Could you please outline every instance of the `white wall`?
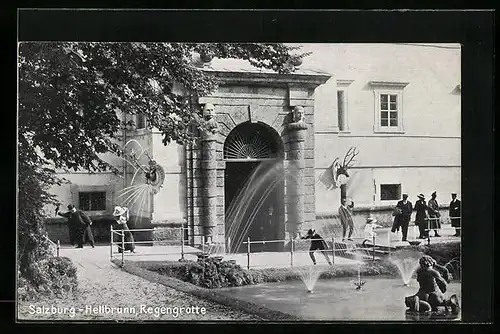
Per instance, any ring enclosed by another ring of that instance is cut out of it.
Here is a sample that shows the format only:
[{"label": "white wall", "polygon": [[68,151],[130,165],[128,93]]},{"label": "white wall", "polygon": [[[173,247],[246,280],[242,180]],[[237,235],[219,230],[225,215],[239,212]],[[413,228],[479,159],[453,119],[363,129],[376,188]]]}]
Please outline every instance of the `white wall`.
[{"label": "white wall", "polygon": [[154,159],[165,169],[165,181],[159,193],[154,196],[153,221],[174,220],[185,218],[186,196],[185,152],[184,147],[175,143],[171,143],[166,146],[162,143],[162,135],[156,132],[153,136],[153,145]]},{"label": "white wall", "polygon": [[[334,74],[332,79],[315,91],[315,163],[317,179],[336,157],[342,158],[351,145],[359,149],[356,166],[351,171],[351,179],[348,185],[348,196],[352,196],[357,204],[376,205],[393,204],[390,202],[380,202],[380,183],[401,183],[403,189],[413,198],[421,192],[428,196],[435,190],[444,202],[448,202],[450,191],[460,192],[461,137],[461,97],[455,86],[460,85],[460,50],[458,45],[439,45],[452,48],[438,48],[425,46],[386,44],[305,44],[302,50],[316,52],[304,60],[302,67],[312,68]],[[403,116],[404,134],[382,134],[374,132],[375,96],[373,87],[369,85],[369,81],[408,82],[403,91]],[[337,81],[352,81],[345,89],[350,133],[337,133],[337,88]],[[322,183],[316,183],[316,212],[330,212],[337,209],[340,198],[340,190],[326,191]]]}]

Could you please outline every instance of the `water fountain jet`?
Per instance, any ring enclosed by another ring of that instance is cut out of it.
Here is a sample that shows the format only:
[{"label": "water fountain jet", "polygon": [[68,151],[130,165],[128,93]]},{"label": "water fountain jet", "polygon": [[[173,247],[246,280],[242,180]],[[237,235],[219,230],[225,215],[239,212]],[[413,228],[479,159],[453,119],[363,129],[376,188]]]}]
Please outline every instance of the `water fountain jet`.
[{"label": "water fountain jet", "polygon": [[389,261],[397,267],[403,281],[404,287],[410,287],[409,283],[415,271],[419,265],[419,260],[423,253],[413,250],[408,250],[404,249],[392,253],[389,259]]}]

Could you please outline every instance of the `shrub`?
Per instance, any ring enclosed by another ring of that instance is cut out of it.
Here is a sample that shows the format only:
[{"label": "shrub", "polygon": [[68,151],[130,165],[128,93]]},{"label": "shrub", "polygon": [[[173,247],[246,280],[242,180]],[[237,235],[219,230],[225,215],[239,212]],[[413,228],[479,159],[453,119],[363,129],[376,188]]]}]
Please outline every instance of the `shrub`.
[{"label": "shrub", "polygon": [[56,296],[63,296],[74,291],[77,285],[76,269],[69,259],[53,257],[54,248],[48,237],[44,224],[45,219],[43,206],[52,204],[57,205],[56,197],[48,192],[51,185],[61,184],[62,180],[57,179],[55,172],[47,168],[39,167],[40,163],[28,163],[28,159],[19,158],[19,164],[18,203],[19,203],[18,216],[18,295],[21,300],[38,298],[40,294]]},{"label": "shrub", "polygon": [[163,275],[170,276],[193,284],[199,286],[207,288],[216,288],[240,286],[254,283],[252,276],[238,265],[234,263],[211,258],[208,258],[197,262],[191,261],[176,262],[167,264],[155,264],[147,265],[147,269]]},{"label": "shrub", "polygon": [[20,276],[18,282],[18,292],[20,300],[30,300],[41,294],[44,295],[58,297],[63,297],[74,292],[78,286],[77,277],[77,270],[69,258],[63,257],[49,257],[49,258],[30,264],[25,277]]},{"label": "shrub", "polygon": [[[176,278],[189,283],[209,289],[213,288],[232,287],[263,283],[282,282],[300,279],[300,275],[291,268],[276,268],[254,269],[247,270],[236,264],[226,261],[220,261],[213,258],[209,258],[204,260],[196,262],[192,261],[164,263],[145,263],[139,264],[147,269],[158,273],[164,275]],[[362,276],[372,276],[381,275],[398,276],[399,274],[397,267],[385,260],[368,262],[361,267]],[[349,266],[334,266],[321,273],[320,278],[325,279],[344,277],[353,277],[357,275],[357,265]]]}]

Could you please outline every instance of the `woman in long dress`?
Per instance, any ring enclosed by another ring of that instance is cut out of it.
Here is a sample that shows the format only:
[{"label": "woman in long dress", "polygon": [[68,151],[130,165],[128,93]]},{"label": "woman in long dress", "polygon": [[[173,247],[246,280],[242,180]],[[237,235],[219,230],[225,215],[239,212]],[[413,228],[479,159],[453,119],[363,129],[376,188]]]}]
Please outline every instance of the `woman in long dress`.
[{"label": "woman in long dress", "polygon": [[[117,225],[116,230],[122,230],[124,234],[124,247],[125,251],[129,250],[130,252],[135,253],[135,249],[134,240],[133,236],[128,227],[127,223],[129,219],[129,212],[128,208],[124,207],[116,206],[114,209],[113,215],[116,221],[117,221]],[[123,252],[122,245],[121,246],[121,239],[118,243],[118,252],[121,253]]]}]

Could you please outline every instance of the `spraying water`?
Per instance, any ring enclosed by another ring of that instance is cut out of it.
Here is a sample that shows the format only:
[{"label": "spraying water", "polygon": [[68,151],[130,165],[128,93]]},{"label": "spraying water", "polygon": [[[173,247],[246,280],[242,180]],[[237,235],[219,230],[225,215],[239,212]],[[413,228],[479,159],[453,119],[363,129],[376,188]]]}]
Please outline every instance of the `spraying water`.
[{"label": "spraying water", "polygon": [[363,255],[361,251],[356,251],[355,254],[356,263],[357,267],[357,280],[353,281],[353,283],[356,287],[356,290],[361,290],[364,285],[367,282],[363,280],[361,280],[361,267],[363,263]]},{"label": "spraying water", "polygon": [[[226,223],[229,227],[226,231],[226,237],[230,242],[230,247],[229,252],[237,252],[242,245],[247,235],[253,221],[266,199],[284,178],[284,169],[281,161],[275,161],[271,162],[263,162],[258,165],[230,204],[226,213]],[[220,250],[221,246],[215,246],[211,251]]]},{"label": "spraying water", "polygon": [[[151,183],[148,178],[151,170],[151,160],[150,155],[137,140],[131,139],[123,146],[123,155],[119,157],[129,165],[127,166],[132,167],[132,177],[129,183],[117,194],[117,201],[120,206],[129,208],[130,211],[135,217],[133,222],[135,226],[140,216],[148,216],[149,212],[145,209],[150,207],[151,196],[157,192],[161,184],[156,185]],[[161,169],[161,165],[156,167]],[[163,181],[158,180],[159,183]]]},{"label": "spraying water", "polygon": [[312,265],[310,266],[293,267],[293,271],[297,273],[302,281],[306,287],[308,293],[312,293],[315,285],[319,278],[322,272],[324,272],[327,268],[325,267]]},{"label": "spraying water", "polygon": [[401,275],[404,285],[408,287],[413,274],[417,269],[419,265],[419,260],[423,253],[413,250],[408,250],[404,249],[395,252],[390,255],[389,261],[395,265],[398,269]]}]

